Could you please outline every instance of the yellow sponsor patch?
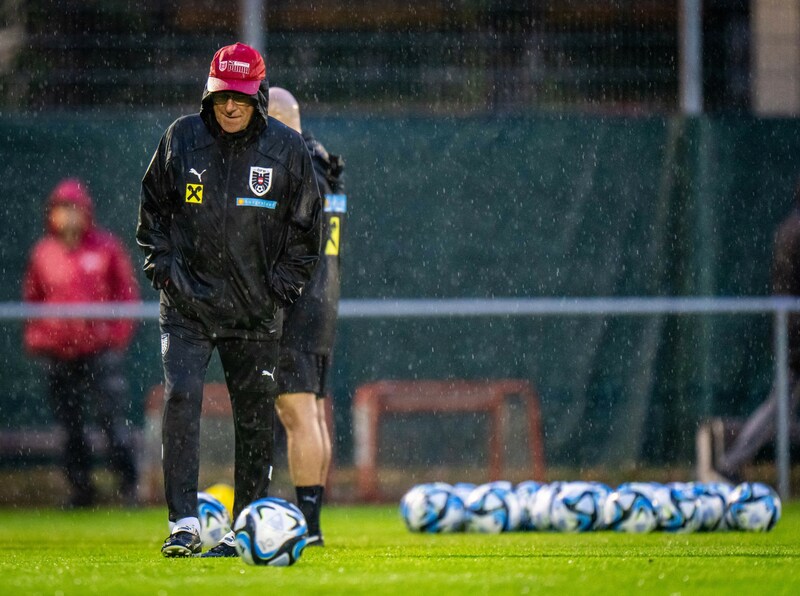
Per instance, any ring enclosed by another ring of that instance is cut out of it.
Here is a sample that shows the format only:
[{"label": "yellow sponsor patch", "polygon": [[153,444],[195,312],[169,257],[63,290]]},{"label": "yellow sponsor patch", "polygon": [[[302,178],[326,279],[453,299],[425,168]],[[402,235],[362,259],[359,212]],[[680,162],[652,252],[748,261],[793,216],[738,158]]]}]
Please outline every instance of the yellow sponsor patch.
[{"label": "yellow sponsor patch", "polygon": [[187,203],[202,204],[203,196],[203,184],[194,184],[188,183],[186,186],[186,191],[185,200]]},{"label": "yellow sponsor patch", "polygon": [[330,218],[330,234],[327,240],[324,253],[327,256],[335,256],[339,254],[340,236],[340,219],[337,215]]}]

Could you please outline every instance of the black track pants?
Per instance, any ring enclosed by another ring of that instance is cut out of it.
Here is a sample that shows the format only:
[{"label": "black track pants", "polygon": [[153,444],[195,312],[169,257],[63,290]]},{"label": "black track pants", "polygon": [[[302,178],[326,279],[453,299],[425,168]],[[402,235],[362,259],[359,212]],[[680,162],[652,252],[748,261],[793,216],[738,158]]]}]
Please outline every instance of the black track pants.
[{"label": "black track pants", "polygon": [[274,415],[274,402],[277,392],[275,377],[278,354],[278,342],[249,340],[234,338],[212,338],[197,326],[162,322],[162,356],[165,378],[165,402],[162,425],[163,467],[166,498],[170,521],[197,515],[197,502],[202,394],[208,364],[214,349],[218,349],[231,399],[235,437],[235,494],[234,517],[250,502],[267,496],[272,470]]}]

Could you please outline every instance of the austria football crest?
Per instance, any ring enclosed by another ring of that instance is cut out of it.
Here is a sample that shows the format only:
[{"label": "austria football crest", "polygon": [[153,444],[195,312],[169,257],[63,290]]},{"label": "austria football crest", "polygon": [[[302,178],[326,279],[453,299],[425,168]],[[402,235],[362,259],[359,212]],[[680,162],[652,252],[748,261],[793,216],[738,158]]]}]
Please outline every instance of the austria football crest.
[{"label": "austria football crest", "polygon": [[272,168],[254,167],[250,167],[250,181],[249,185],[251,190],[258,196],[262,196],[268,192],[271,187]]}]

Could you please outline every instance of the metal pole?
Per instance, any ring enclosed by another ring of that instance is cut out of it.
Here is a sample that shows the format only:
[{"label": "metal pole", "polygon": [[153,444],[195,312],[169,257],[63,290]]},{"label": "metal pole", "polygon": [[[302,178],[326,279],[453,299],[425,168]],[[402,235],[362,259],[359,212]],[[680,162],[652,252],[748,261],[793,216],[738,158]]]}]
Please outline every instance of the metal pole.
[{"label": "metal pole", "polygon": [[264,57],[265,49],[265,32],[264,19],[266,4],[266,0],[240,0],[240,34],[243,42],[259,51]]},{"label": "metal pole", "polygon": [[774,319],[775,367],[777,398],[776,419],[776,461],[778,473],[778,491],[781,498],[786,501],[790,495],[789,407],[789,393],[787,369],[788,365],[788,329],[787,324],[788,318],[786,308],[776,309]]},{"label": "metal pole", "polygon": [[702,60],[702,0],[681,0],[680,5],[679,27],[680,53],[679,61],[680,91],[680,102],[681,112],[686,115],[700,115],[703,111],[703,83]]}]

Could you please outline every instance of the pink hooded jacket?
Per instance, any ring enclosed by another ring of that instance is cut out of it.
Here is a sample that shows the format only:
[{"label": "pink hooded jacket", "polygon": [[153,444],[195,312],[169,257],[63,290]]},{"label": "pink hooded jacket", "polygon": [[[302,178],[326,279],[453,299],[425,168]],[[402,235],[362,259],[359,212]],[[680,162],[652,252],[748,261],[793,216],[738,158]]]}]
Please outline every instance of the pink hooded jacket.
[{"label": "pink hooded jacket", "polygon": [[[81,303],[127,301],[139,301],[140,294],[131,260],[120,241],[110,233],[94,225],[92,199],[82,182],[76,179],[65,179],[54,188],[47,200],[47,234],[33,246],[23,281],[23,300],[30,302],[55,303]],[[125,349],[131,341],[135,326],[134,320],[35,319],[26,322],[24,333],[24,345],[29,354],[44,355],[67,360],[95,354],[108,349]],[[87,214],[91,223],[77,246],[72,249],[62,242],[50,227],[49,214],[51,208],[58,203],[69,203],[75,205]]]}]

